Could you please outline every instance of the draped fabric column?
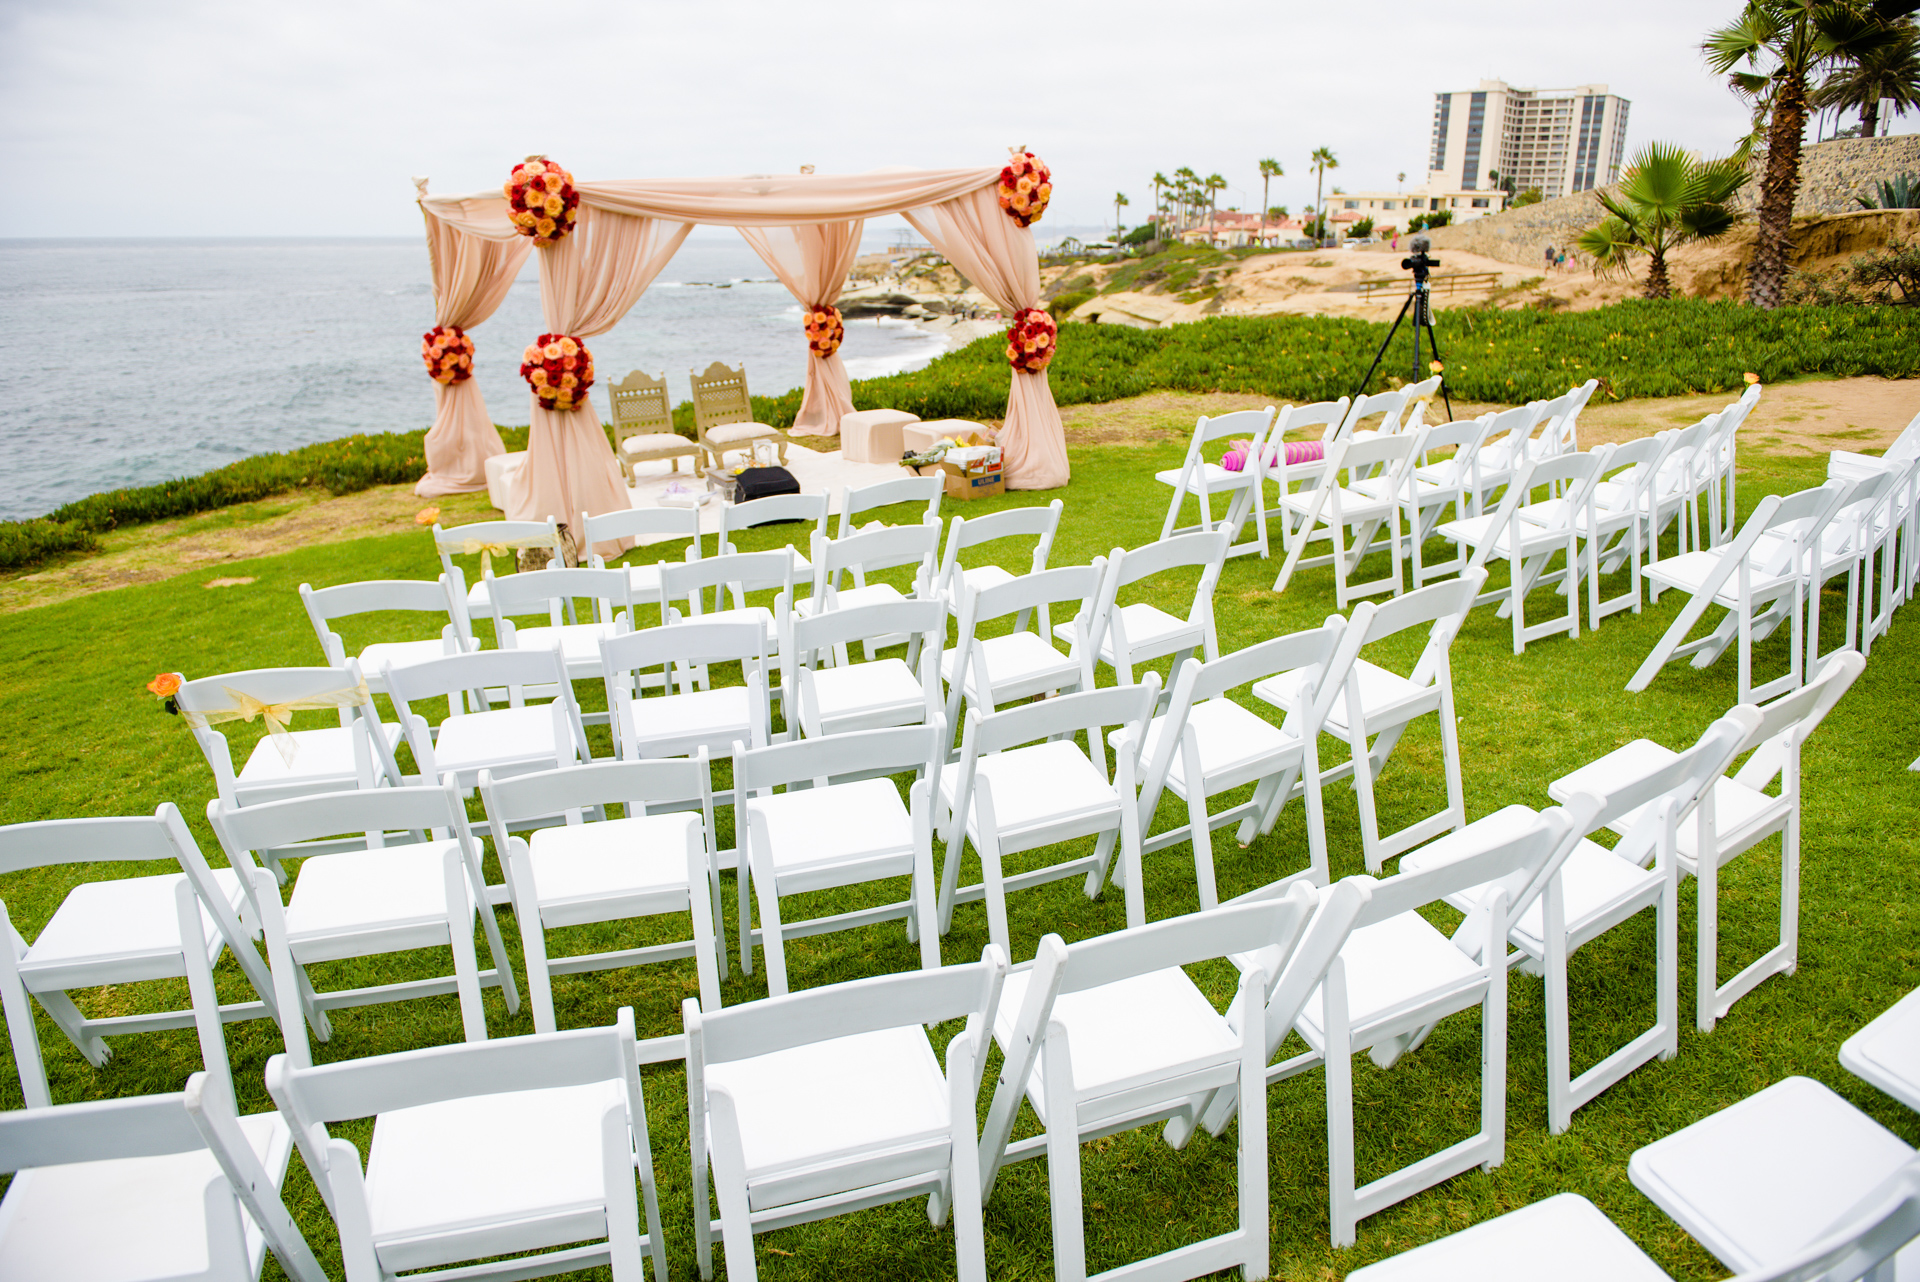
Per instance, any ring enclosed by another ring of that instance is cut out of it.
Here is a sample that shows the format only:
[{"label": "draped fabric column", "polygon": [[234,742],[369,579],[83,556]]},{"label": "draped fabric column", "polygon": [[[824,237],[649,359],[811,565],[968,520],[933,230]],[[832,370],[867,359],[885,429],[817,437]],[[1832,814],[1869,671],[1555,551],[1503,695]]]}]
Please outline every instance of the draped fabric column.
[{"label": "draped fabric column", "polygon": [[[555,244],[542,247],[540,280],[543,315],[548,332],[584,338],[610,330],[635,303],[684,241],[692,225],[597,210],[583,201],[574,231]],[[541,520],[549,516],[576,529],[581,516],[628,508],[631,500],[600,419],[589,398],[567,412],[547,409],[531,393],[531,424],[527,460],[511,486],[506,514],[510,520]],[[631,546],[632,540],[596,544],[594,550],[611,557]]]},{"label": "draped fabric column", "polygon": [[[1008,313],[1039,306],[1041,286],[1037,255],[1030,229],[1021,227],[999,207],[995,189],[985,187],[927,207],[904,211],[905,219],[997,306]],[[1053,489],[1066,485],[1071,475],[1064,443],[1064,427],[1044,372],[1013,371],[1007,413],[999,438],[1008,489]]]},{"label": "draped fabric column", "polygon": [[[806,309],[834,306],[857,258],[864,220],[778,227],[739,227],[740,234]],[[838,435],[841,417],[854,411],[846,367],[837,352],[823,358],[808,352],[803,400],[791,430],[794,435]]]},{"label": "draped fabric column", "polygon": [[[503,224],[498,234],[451,223],[423,205],[434,291],[436,325],[469,329],[486,321],[503,301],[531,248],[531,242]],[[506,451],[489,414],[477,380],[470,378],[449,384],[435,383],[436,415],[423,445],[427,471],[415,487],[416,494],[426,497],[486,489],[485,460]],[[418,180],[424,197],[424,180]]]}]

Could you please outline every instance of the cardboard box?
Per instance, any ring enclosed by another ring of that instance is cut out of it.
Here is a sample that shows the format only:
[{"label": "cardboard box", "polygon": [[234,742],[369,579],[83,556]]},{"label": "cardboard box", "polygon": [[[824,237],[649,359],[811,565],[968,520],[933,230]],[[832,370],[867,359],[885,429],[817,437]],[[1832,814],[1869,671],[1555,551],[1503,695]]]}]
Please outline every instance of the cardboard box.
[{"label": "cardboard box", "polygon": [[[955,502],[1001,496],[1006,492],[1001,464],[980,463],[964,466],[943,461],[916,467],[903,464],[916,475],[925,476],[939,475],[945,478],[945,497]],[[986,445],[994,443],[980,433],[955,434],[954,439],[961,445]]]}]

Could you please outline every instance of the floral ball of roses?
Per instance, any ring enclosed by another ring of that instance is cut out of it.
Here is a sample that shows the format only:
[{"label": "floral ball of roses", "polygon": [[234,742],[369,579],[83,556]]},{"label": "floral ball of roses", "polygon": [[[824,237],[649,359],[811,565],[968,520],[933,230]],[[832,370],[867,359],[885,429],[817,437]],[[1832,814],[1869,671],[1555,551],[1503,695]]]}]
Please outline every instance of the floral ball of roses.
[{"label": "floral ball of roses", "polygon": [[1008,331],[1007,360],[1013,368],[1020,371],[1037,373],[1046,369],[1057,349],[1057,327],[1052,317],[1042,309],[1028,308],[1017,313]]},{"label": "floral ball of roses", "polygon": [[461,328],[456,326],[437,326],[423,335],[422,356],[431,377],[439,383],[450,384],[466,380],[472,376],[473,368],[474,344]]},{"label": "floral ball of roses", "polygon": [[1051,173],[1045,164],[1031,152],[1020,152],[1002,170],[997,187],[998,203],[1021,227],[1027,227],[1040,219],[1050,200],[1051,190]]},{"label": "floral ball of roses", "polygon": [[537,244],[554,244],[573,230],[577,217],[579,197],[570,174],[553,161],[534,159],[516,166],[503,189],[510,206],[509,218],[518,232],[533,238]]},{"label": "floral ball of roses", "polygon": [[836,307],[827,306],[808,310],[805,322],[805,329],[811,352],[816,356],[824,359],[833,355],[844,342],[845,328],[841,314]]},{"label": "floral ball of roses", "polygon": [[587,393],[595,380],[592,354],[579,339],[568,335],[542,334],[536,342],[525,349],[520,372],[542,404],[551,409],[567,410],[585,402]]}]

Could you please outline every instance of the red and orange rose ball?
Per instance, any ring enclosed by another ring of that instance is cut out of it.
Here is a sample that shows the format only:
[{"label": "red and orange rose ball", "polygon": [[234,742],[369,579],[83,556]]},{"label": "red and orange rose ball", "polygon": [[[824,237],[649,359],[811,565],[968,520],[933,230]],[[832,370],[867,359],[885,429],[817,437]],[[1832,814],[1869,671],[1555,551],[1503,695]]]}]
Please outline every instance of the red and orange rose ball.
[{"label": "red and orange rose ball", "polygon": [[1045,310],[1027,307],[1017,313],[1007,332],[1007,360],[1016,371],[1035,373],[1043,372],[1057,351],[1057,324]]},{"label": "red and orange rose ball", "polygon": [[585,403],[588,391],[594,383],[594,368],[592,354],[579,339],[568,335],[544,334],[525,349],[520,372],[544,407],[564,411]]},{"label": "red and orange rose ball", "polygon": [[579,197],[570,174],[553,161],[535,158],[517,165],[503,189],[509,204],[509,217],[518,233],[534,238],[536,244],[551,245],[572,231],[577,219]]},{"label": "red and orange rose ball", "polygon": [[808,309],[804,325],[811,353],[816,357],[824,359],[835,354],[844,341],[845,328],[841,314],[837,308],[832,306],[819,306]]},{"label": "red and orange rose ball", "polygon": [[1051,197],[1051,172],[1037,156],[1024,151],[1015,154],[1010,162],[1001,172],[997,189],[998,203],[1020,226],[1027,227],[1041,218]]},{"label": "red and orange rose ball", "polygon": [[437,326],[423,335],[422,356],[431,377],[437,382],[448,385],[467,380],[473,373],[474,343],[459,326]]}]

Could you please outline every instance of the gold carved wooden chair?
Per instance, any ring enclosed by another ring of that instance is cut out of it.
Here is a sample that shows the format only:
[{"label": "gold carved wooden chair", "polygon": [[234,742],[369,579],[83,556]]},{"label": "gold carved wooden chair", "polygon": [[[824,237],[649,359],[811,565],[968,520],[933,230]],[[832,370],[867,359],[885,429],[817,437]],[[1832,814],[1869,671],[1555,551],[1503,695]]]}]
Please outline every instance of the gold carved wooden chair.
[{"label": "gold carved wooden chair", "polygon": [[785,465],[789,438],[778,429],[752,421],[751,405],[743,365],[736,370],[716,361],[704,372],[690,371],[697,436],[715,468],[722,466],[724,454],[730,450],[750,450],[755,440],[768,439],[777,443],[780,464]]},{"label": "gold carved wooden chair", "polygon": [[678,434],[673,428],[670,402],[663,376],[655,379],[636,369],[623,380],[613,383],[610,388],[615,451],[628,484],[635,484],[633,463],[667,458],[677,473],[681,456],[693,459],[690,470],[697,470],[702,450],[700,445]]}]

